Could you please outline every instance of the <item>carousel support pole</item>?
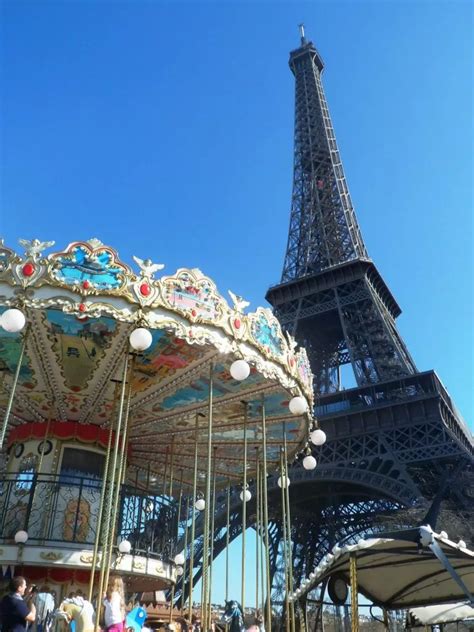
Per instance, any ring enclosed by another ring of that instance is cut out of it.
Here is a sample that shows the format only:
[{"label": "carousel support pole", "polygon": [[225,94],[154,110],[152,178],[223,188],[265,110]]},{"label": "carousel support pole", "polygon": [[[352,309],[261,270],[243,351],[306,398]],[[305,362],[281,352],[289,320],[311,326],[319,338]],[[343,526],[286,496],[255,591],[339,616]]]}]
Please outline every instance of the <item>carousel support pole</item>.
[{"label": "carousel support pole", "polygon": [[[176,533],[176,539],[178,542],[179,536],[179,528],[181,516],[182,493],[183,483],[183,473],[181,470],[181,479],[179,495],[178,508],[177,522]],[[169,495],[172,499],[173,485],[173,472],[174,440],[174,435],[172,436],[171,459],[171,477]],[[169,622],[171,623],[173,620],[173,610],[175,590],[175,584],[173,584],[171,589],[170,606],[170,613]],[[183,582],[184,580],[184,573],[183,575]]]},{"label": "carousel support pole", "polygon": [[191,545],[190,560],[189,583],[189,624],[192,625],[192,611],[193,603],[192,599],[193,595],[193,581],[194,563],[195,541],[196,502],[197,500],[197,481],[198,459],[198,449],[199,427],[199,413],[196,414],[195,429],[195,440],[194,461],[193,484],[192,518],[191,529]]},{"label": "carousel support pole", "polygon": [[[285,485],[286,511],[287,527],[288,549],[288,589],[291,595],[293,592],[293,569],[292,550],[291,527],[290,500],[289,491],[289,485]],[[287,449],[286,426],[284,421],[284,456],[285,476],[288,480],[288,458]],[[290,602],[290,611],[291,631],[295,632],[295,613],[294,602]]]},{"label": "carousel support pole", "polygon": [[49,436],[53,413],[54,403],[54,398],[50,409],[46,426],[45,434],[43,440],[43,447],[41,451],[37,471],[38,477],[41,473],[42,465],[43,463],[44,451],[47,437]]},{"label": "carousel support pole", "polygon": [[[103,514],[107,489],[107,480],[109,476],[110,458],[112,442],[113,428],[113,412],[111,418],[109,425],[109,434],[106,452],[106,456],[103,473],[103,482],[99,504],[99,509],[97,521],[96,535],[94,545],[93,556],[91,568],[91,574],[89,584],[88,601],[92,602],[95,571],[97,563],[99,544],[103,536],[102,529]],[[114,400],[117,400],[118,390],[118,384],[117,382],[114,392]],[[100,593],[98,596],[98,603],[100,603]]]},{"label": "carousel support pole", "polygon": [[213,446],[213,451],[213,484],[212,495],[211,518],[210,541],[210,558],[209,581],[209,627],[211,627],[212,599],[213,561],[214,563],[214,540],[215,518],[216,489],[216,464],[217,446]]},{"label": "carousel support pole", "polygon": [[[213,421],[213,366],[211,363],[209,377],[208,417],[207,446],[207,462],[206,483],[204,531],[203,564],[203,589],[204,599],[207,599],[208,583],[209,544],[210,522],[210,506],[211,484],[212,437]],[[201,603],[201,613],[202,631],[207,632],[210,626],[209,625],[207,614],[207,609]]]},{"label": "carousel support pole", "polygon": [[266,432],[266,422],[265,399],[263,394],[262,399],[262,423],[263,445],[263,509],[265,545],[266,586],[266,602],[265,625],[265,631],[270,632],[272,628],[271,593],[270,562],[269,557],[268,513],[268,501],[267,478],[267,455]]},{"label": "carousel support pole", "polygon": [[358,598],[358,591],[357,568],[357,559],[355,553],[350,553],[350,577],[351,599],[351,632],[359,632]]},{"label": "carousel support pole", "polygon": [[[227,602],[229,598],[229,555],[230,533],[230,479],[228,479],[227,494],[226,519],[226,544],[225,567],[225,601]],[[229,624],[226,621],[225,628],[226,632],[228,631]]]},{"label": "carousel support pole", "polygon": [[0,450],[2,449],[5,437],[11,411],[15,395],[20,373],[27,342],[30,330],[30,326],[28,325],[23,335],[23,338],[21,344],[20,352],[9,397],[4,417],[0,431]]},{"label": "carousel support pole", "polygon": [[111,544],[108,554],[104,586],[108,585],[114,543],[116,538],[118,508],[120,497],[120,487],[126,465],[127,446],[128,444],[130,408],[132,393],[132,388],[134,364],[135,356],[133,358],[129,373],[128,388],[126,403],[125,407],[124,426],[122,440],[120,445],[119,466],[118,473],[112,486],[114,499],[111,521],[111,534],[110,538]]},{"label": "carousel support pole", "polygon": [[260,567],[260,553],[259,549],[260,527],[260,504],[259,481],[260,477],[259,458],[259,450],[256,446],[256,458],[255,456],[256,464],[256,483],[255,487],[256,499],[256,541],[256,548],[255,552],[256,564],[255,574],[256,580],[255,609],[257,615],[259,607],[259,583],[260,579],[259,575]]},{"label": "carousel support pole", "polygon": [[189,495],[186,500],[186,524],[184,538],[184,555],[185,559],[183,567],[182,583],[181,604],[181,617],[185,619],[184,607],[185,609],[185,580],[187,569],[187,560],[188,538],[188,526],[187,526],[189,519]]},{"label": "carousel support pole", "polygon": [[287,484],[287,477],[286,470],[284,466],[284,455],[283,446],[280,449],[280,469],[281,491],[282,513],[283,537],[283,557],[284,567],[285,589],[285,628],[286,632],[290,632],[290,615],[289,592],[289,570],[288,561],[289,557],[288,552],[287,526],[286,515],[286,502],[285,487]]},{"label": "carousel support pole", "polygon": [[246,568],[245,564],[246,554],[246,525],[247,517],[246,506],[247,502],[246,498],[247,484],[247,436],[248,414],[248,403],[244,401],[244,420],[243,437],[244,441],[243,450],[243,476],[242,499],[242,546],[241,569],[241,603],[243,616],[245,611],[245,572]]},{"label": "carousel support pole", "polygon": [[[104,538],[102,548],[101,568],[100,572],[98,597],[99,603],[105,588],[105,577],[107,572],[106,561],[108,557],[109,548],[113,546],[110,536],[111,519],[113,496],[113,492],[117,471],[118,458],[123,417],[126,391],[126,384],[128,371],[129,351],[127,346],[124,365],[119,407],[116,428],[116,434],[112,459],[112,464],[110,470],[110,479],[108,482],[109,493],[107,499],[105,510],[105,519],[103,526]],[[96,632],[99,630],[100,610],[98,607],[96,626]]]},{"label": "carousel support pole", "polygon": [[260,466],[260,477],[258,484],[260,500],[260,532],[259,536],[260,540],[260,569],[261,591],[261,605],[260,614],[263,621],[265,614],[265,559],[264,535],[263,490],[263,470]]}]

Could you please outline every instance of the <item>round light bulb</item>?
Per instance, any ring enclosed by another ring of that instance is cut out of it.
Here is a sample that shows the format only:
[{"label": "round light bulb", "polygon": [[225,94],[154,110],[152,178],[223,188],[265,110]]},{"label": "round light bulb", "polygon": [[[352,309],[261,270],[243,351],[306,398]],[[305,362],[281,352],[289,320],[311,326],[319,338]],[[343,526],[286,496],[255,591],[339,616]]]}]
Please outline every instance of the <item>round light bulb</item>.
[{"label": "round light bulb", "polygon": [[118,548],[119,552],[123,554],[129,554],[131,550],[132,546],[129,540],[123,540],[119,543]]},{"label": "round light bulb", "polygon": [[176,571],[176,575],[178,576],[182,576],[184,572],[183,568],[181,566],[177,566]]},{"label": "round light bulb", "polygon": [[203,511],[205,508],[205,500],[202,498],[197,499],[197,500],[195,504],[195,508],[199,511]]},{"label": "round light bulb", "polygon": [[174,563],[178,566],[180,566],[184,565],[185,559],[183,553],[178,553],[174,558]]},{"label": "round light bulb", "polygon": [[441,531],[439,535],[440,535],[440,537],[444,539],[448,539],[448,535],[446,531]]},{"label": "round light bulb", "polygon": [[289,478],[285,476],[282,477],[280,476],[277,481],[277,483],[280,488],[284,487],[285,488],[290,486],[291,482]]},{"label": "round light bulb", "polygon": [[308,406],[307,402],[305,398],[300,396],[296,396],[291,399],[289,403],[289,409],[291,413],[295,415],[299,415],[304,414],[307,410]]},{"label": "round light bulb", "polygon": [[[245,491],[245,502],[247,502],[251,500],[252,496],[251,492],[247,489]],[[244,493],[242,490],[240,493],[240,498],[243,502],[244,498]]]},{"label": "round light bulb", "polygon": [[0,323],[4,330],[10,333],[18,333],[24,328],[26,321],[25,315],[20,310],[15,308],[11,308],[6,310],[1,317]]},{"label": "round light bulb", "polygon": [[313,444],[317,446],[322,446],[326,441],[326,433],[322,430],[318,428],[317,428],[310,433],[310,439]]},{"label": "round light bulb", "polygon": [[230,373],[232,377],[236,380],[241,381],[246,379],[250,374],[250,367],[248,363],[244,360],[236,360],[231,364],[230,369]]},{"label": "round light bulb", "polygon": [[18,530],[20,531],[17,531],[14,537],[15,543],[20,544],[24,544],[27,542],[28,538],[29,537],[27,532],[23,530]]},{"label": "round light bulb", "polygon": [[151,332],[147,328],[139,327],[131,332],[129,339],[130,344],[132,348],[136,351],[143,351],[147,349],[151,346],[153,339]]},{"label": "round light bulb", "polygon": [[459,540],[457,544],[458,548],[466,548],[466,543],[463,539]]},{"label": "round light bulb", "polygon": [[317,462],[315,458],[311,455],[307,455],[303,460],[303,465],[304,469],[308,470],[312,470],[316,468]]}]

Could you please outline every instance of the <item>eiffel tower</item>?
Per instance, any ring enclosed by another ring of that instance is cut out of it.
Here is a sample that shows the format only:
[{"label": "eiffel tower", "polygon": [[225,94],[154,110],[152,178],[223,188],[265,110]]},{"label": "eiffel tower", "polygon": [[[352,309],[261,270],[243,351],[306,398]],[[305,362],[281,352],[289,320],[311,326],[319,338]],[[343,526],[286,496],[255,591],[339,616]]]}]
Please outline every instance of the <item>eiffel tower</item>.
[{"label": "eiffel tower", "polygon": [[[365,533],[390,529],[396,526],[411,526],[424,519],[432,522],[433,528],[445,529],[450,536],[474,542],[474,510],[473,437],[435,371],[419,372],[394,323],[401,309],[368,254],[352,204],[321,79],[324,64],[320,54],[301,28],[301,46],[290,53],[289,65],[296,82],[293,187],[288,241],[280,284],[270,288],[266,296],[282,325],[308,350],[315,381],[316,416],[328,439],[324,447],[312,450],[319,466],[310,473],[295,465],[291,474],[292,535],[295,584],[309,573],[319,558],[337,542],[350,542]],[[357,386],[344,391],[341,382],[341,367],[351,367]],[[273,515],[273,541],[282,537],[276,509]],[[273,572],[278,574],[278,556],[273,556]]]},{"label": "eiffel tower", "polygon": [[[296,97],[293,189],[288,243],[280,285],[271,287],[266,295],[282,325],[308,350],[315,379],[316,415],[328,438],[323,448],[312,448],[319,467],[308,472],[295,462],[290,472],[293,574],[296,586],[337,542],[352,542],[364,534],[413,525],[428,519],[434,528],[446,530],[450,536],[474,542],[474,443],[471,433],[456,410],[454,403],[434,371],[418,372],[394,322],[401,309],[367,253],[351,201],[321,81],[323,61],[314,45],[301,32],[301,46],[290,54],[289,66],[296,79]],[[281,494],[275,475],[269,479],[270,559],[274,604],[283,604]],[[225,549],[226,543],[242,534],[240,488],[231,495],[229,534],[226,533],[226,493],[219,494],[215,502],[214,558]],[[196,523],[195,584],[202,573],[202,519]],[[342,390],[341,369],[344,365],[352,366],[357,388]],[[252,499],[247,505],[247,526],[255,524],[255,503]],[[190,590],[187,579],[176,589],[175,598]]]}]

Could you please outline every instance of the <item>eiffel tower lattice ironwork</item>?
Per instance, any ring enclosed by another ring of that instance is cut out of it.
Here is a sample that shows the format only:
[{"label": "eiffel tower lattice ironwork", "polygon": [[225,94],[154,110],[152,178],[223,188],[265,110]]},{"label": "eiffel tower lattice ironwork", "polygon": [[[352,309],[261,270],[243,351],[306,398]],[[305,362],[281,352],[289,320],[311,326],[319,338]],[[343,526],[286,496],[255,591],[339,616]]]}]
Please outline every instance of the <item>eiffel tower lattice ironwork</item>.
[{"label": "eiffel tower lattice ironwork", "polygon": [[[434,371],[419,373],[394,323],[401,310],[367,253],[353,208],[321,80],[324,63],[313,43],[306,40],[302,27],[300,47],[290,53],[289,64],[296,82],[293,192],[288,241],[281,282],[268,290],[267,297],[281,323],[308,351],[315,379],[316,415],[328,438],[327,445],[315,452],[319,467],[309,474],[299,467],[293,468],[291,493],[295,581],[310,573],[312,566],[335,542],[355,540],[359,534],[420,521],[432,502],[441,506],[437,527],[470,541],[474,541],[474,512],[473,437]],[[341,369],[345,364],[352,367],[357,387],[344,390],[341,383]]]},{"label": "eiffel tower lattice ironwork", "polygon": [[[424,518],[429,508],[440,508],[437,528],[474,543],[474,445],[472,435],[457,411],[452,400],[434,371],[418,372],[394,323],[401,310],[366,251],[351,201],[321,81],[323,62],[315,46],[302,35],[301,46],[290,54],[290,66],[296,81],[294,176],[289,236],[281,283],[269,289],[267,296],[283,326],[308,350],[315,378],[316,415],[329,440],[322,448],[313,450],[319,464],[315,470],[307,472],[297,463],[292,466],[290,496],[292,523],[293,572],[295,586],[308,575],[320,558],[338,542],[350,542],[367,533],[413,525]],[[280,554],[282,539],[280,493],[275,477],[269,478],[270,560],[275,602],[283,603]],[[225,494],[216,502],[214,555],[225,548]],[[239,536],[242,528],[241,503],[235,489],[230,514],[229,541]],[[341,389],[341,366],[352,365],[357,387],[346,390]],[[197,581],[201,574],[202,552],[199,538],[195,556]],[[247,525],[254,525],[255,507],[253,499],[247,506]],[[177,588],[176,597],[190,588],[187,583]],[[202,524],[196,524],[196,535],[200,538]]]}]

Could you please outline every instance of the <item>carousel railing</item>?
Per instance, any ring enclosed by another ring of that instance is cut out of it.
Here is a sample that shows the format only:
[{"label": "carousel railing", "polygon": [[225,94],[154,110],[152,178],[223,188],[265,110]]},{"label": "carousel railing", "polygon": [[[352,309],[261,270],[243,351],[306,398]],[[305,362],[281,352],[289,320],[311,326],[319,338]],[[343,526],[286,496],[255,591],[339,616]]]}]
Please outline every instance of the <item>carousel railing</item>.
[{"label": "carousel railing", "polygon": [[[93,546],[97,535],[97,528],[102,482],[96,479],[76,476],[52,475],[20,472],[0,476],[0,543],[14,542],[15,533],[21,530],[28,532],[28,544],[55,545],[68,545],[74,548]],[[176,545],[177,521],[177,503],[168,497],[147,494],[130,486],[122,485],[120,492],[118,519],[116,533],[118,541],[128,539],[132,546],[131,554],[168,559],[173,557]]]}]

